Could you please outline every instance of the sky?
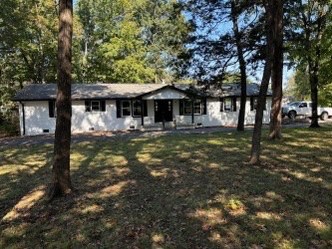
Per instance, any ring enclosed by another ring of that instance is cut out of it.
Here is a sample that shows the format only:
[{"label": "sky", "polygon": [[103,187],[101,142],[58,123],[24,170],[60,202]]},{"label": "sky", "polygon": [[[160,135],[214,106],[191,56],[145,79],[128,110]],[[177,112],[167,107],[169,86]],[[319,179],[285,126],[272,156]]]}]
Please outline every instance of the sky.
[{"label": "sky", "polygon": [[[286,88],[288,84],[289,79],[294,75],[294,69],[292,68],[289,69],[286,65],[284,68],[283,80],[283,84],[284,88]],[[223,23],[223,24],[218,32],[219,33],[223,33],[223,32],[231,30],[231,24],[229,23]],[[260,80],[262,76],[262,72],[257,72],[256,77],[251,80],[253,80],[258,83],[259,83]],[[76,4],[77,4],[78,0],[73,0],[74,8]],[[190,19],[190,16],[187,16],[188,19]]]}]

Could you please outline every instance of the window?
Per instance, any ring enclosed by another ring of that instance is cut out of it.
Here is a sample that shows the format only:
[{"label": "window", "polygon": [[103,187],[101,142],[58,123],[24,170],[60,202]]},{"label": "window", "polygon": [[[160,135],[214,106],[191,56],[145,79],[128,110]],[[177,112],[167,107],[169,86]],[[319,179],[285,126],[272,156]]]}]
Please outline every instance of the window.
[{"label": "window", "polygon": [[194,101],[194,105],[192,106],[192,101],[190,100],[180,100],[180,115],[191,115],[192,113],[192,107],[195,113],[193,114],[200,115],[206,114],[206,100],[204,99],[197,99]]},{"label": "window", "polygon": [[300,108],[306,108],[307,107],[307,103],[301,103],[299,107]]},{"label": "window", "polygon": [[[143,113],[143,116],[148,116],[148,112],[147,101],[145,100],[143,100],[143,106],[142,105],[142,100],[129,100],[125,99],[127,100],[118,100],[116,101],[117,117],[118,118],[130,116],[137,117],[141,117]],[[142,106],[143,107],[143,111],[142,108]]]},{"label": "window", "polygon": [[141,116],[142,112],[142,110],[141,101],[139,100],[135,100],[131,103],[133,103],[133,114],[134,118],[136,116]]},{"label": "window", "polygon": [[121,101],[121,115],[124,116],[130,116],[131,114],[131,104],[129,100],[125,100]]},{"label": "window", "polygon": [[91,101],[91,110],[94,111],[100,111],[100,101]]},{"label": "window", "polygon": [[229,113],[232,109],[232,102],[230,98],[225,98],[224,101],[224,109],[227,113],[227,110]]},{"label": "window", "polygon": [[194,105],[194,114],[201,114],[202,113],[201,106],[201,101],[199,100],[195,100]]},{"label": "window", "polygon": [[257,109],[257,98],[251,97],[250,100],[250,110],[252,111]]},{"label": "window", "polygon": [[223,111],[228,112],[236,112],[237,108],[236,110],[236,97],[227,97],[229,98],[225,98],[221,101],[223,102],[221,105],[221,109],[223,106]]},{"label": "window", "polygon": [[190,115],[192,112],[191,113],[192,109],[192,104],[190,100],[184,100],[184,102],[183,106],[184,106],[183,110],[183,114],[186,115]]},{"label": "window", "polygon": [[[257,109],[258,101],[258,97],[251,97],[250,100],[250,110],[252,111]],[[266,110],[266,100],[265,103],[264,110]]]},{"label": "window", "polygon": [[55,100],[51,100],[48,102],[49,108],[49,117],[52,118],[56,117],[56,109]]},{"label": "window", "polygon": [[101,112],[99,111],[105,112],[106,110],[106,105],[105,100],[86,100],[85,103],[85,111],[88,112]]}]

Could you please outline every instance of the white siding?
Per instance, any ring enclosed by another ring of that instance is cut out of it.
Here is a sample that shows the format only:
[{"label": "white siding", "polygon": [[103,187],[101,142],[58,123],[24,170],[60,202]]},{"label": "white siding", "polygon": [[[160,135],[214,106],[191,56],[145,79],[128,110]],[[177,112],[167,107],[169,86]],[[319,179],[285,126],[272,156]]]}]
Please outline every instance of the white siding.
[{"label": "white siding", "polygon": [[44,134],[43,130],[49,130],[49,133],[54,133],[55,129],[55,118],[50,118],[49,115],[48,106],[48,102],[46,101],[26,101],[28,102],[24,102],[25,122],[25,131],[26,135],[33,135]]},{"label": "white siding", "polygon": [[[108,100],[106,103],[106,112],[85,112],[85,106],[84,101],[73,101],[72,106],[72,131],[74,132],[105,131],[126,130],[132,127],[136,129],[141,127],[141,118],[126,117],[122,118],[117,118],[116,113],[116,100]],[[28,101],[24,102],[25,110],[25,135],[32,135],[43,134],[43,130],[48,129],[50,134],[55,132],[55,118],[49,118],[48,101]],[[217,99],[207,99],[207,115],[195,115],[195,124],[201,123],[202,125],[207,127],[212,126],[236,126],[240,106],[240,98],[237,98],[237,112],[220,112],[220,101]],[[179,100],[175,99],[173,102],[173,118],[175,119],[178,126],[192,124],[192,119],[191,115],[187,116],[179,115]],[[148,100],[147,104],[148,108],[148,116],[144,118],[144,124],[148,126],[154,124],[154,100]],[[250,110],[250,98],[248,98],[246,105],[246,114],[245,125],[254,124],[255,112]],[[271,98],[268,98],[267,109],[264,113],[264,123],[268,123],[270,118],[269,115],[271,107]],[[23,134],[23,120],[22,107],[20,104],[20,122],[21,134]]]},{"label": "white siding", "polygon": [[[87,132],[92,130],[99,131],[107,131],[126,130],[132,128],[136,129],[141,127],[141,118],[134,118],[130,116],[126,117],[117,118],[116,101],[110,100],[106,102],[106,112],[85,112],[85,108],[84,101],[73,101],[72,132]],[[144,124],[150,124],[155,120],[152,118],[153,112],[153,101],[148,101],[148,116],[144,118]]]},{"label": "white siding", "polygon": [[150,94],[144,97],[144,99],[154,100],[154,99],[158,100],[163,99],[181,99],[186,98],[186,96],[185,94],[180,92],[176,90],[170,89],[164,89],[160,91],[158,91],[155,93]]},{"label": "white siding", "polygon": [[[237,125],[240,106],[240,98],[237,98],[236,106],[237,104],[236,112],[221,112],[220,109],[221,102],[217,99],[207,99],[207,115],[195,115],[194,120],[195,124],[201,123],[202,125],[207,127],[216,126],[235,126]],[[246,125],[250,125],[254,124],[256,110],[252,111],[250,109],[250,98],[247,98],[246,106],[245,123]],[[176,116],[176,121],[177,125],[188,125],[192,124],[192,119],[191,115],[179,115],[177,111]],[[271,102],[271,98],[267,98],[267,110],[264,111],[263,123],[269,123],[270,117]],[[179,109],[178,105],[176,108]]]}]

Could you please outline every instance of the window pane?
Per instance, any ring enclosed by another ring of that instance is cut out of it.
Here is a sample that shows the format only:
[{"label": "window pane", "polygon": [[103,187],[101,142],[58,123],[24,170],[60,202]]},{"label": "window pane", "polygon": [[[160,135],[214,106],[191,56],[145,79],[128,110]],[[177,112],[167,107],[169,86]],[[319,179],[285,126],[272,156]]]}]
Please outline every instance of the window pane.
[{"label": "window pane", "polygon": [[122,101],[122,116],[130,116],[131,114],[131,110],[129,109],[131,109],[130,105],[130,101],[124,100],[126,101]]},{"label": "window pane", "polygon": [[130,109],[126,108],[122,110],[122,115],[125,116],[130,116]]},{"label": "window pane", "polygon": [[122,101],[122,106],[123,108],[127,108],[130,107],[130,102],[128,101]]},{"label": "window pane", "polygon": [[141,110],[141,101],[135,100],[137,101],[133,101],[133,113],[134,111],[133,115],[136,116],[141,116],[142,111]]},{"label": "window pane", "polygon": [[196,100],[194,104],[194,113],[197,114],[201,114],[201,101],[200,100]]},{"label": "window pane", "polygon": [[231,111],[232,109],[232,102],[230,98],[225,98],[224,106],[224,110],[227,111]]},{"label": "window pane", "polygon": [[187,100],[185,100],[184,103],[184,112],[182,113],[187,114],[191,114],[192,106],[191,105],[191,101]]},{"label": "window pane", "polygon": [[94,111],[99,111],[100,109],[100,102],[98,101],[91,101],[91,109]]}]

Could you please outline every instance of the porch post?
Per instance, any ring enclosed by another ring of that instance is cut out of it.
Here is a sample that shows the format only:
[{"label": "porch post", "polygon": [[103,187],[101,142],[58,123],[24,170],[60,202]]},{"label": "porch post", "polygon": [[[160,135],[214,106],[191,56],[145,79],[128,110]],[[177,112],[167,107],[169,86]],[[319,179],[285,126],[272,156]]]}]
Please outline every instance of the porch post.
[{"label": "porch post", "polygon": [[144,125],[144,112],[145,114],[143,99],[141,99],[141,122],[142,128]]},{"label": "porch post", "polygon": [[195,121],[194,118],[195,114],[194,116],[194,101],[196,100],[192,99],[191,103],[192,102],[191,108],[192,106],[192,123],[193,125]]}]

